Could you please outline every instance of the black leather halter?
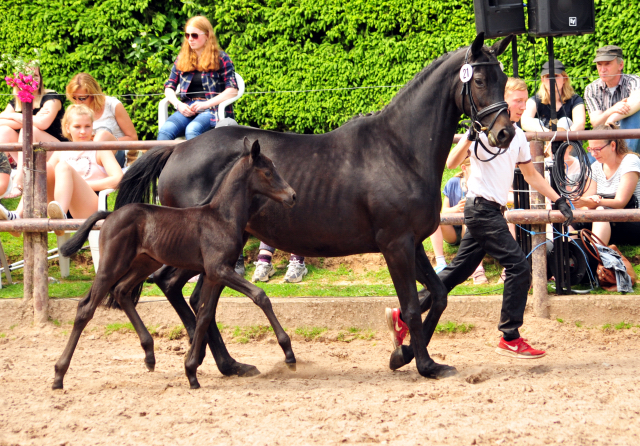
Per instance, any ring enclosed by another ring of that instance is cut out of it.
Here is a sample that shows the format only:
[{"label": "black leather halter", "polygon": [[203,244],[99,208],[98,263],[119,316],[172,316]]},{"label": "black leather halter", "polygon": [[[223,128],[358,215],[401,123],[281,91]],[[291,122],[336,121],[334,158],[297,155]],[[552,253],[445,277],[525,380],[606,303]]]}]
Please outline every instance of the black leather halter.
[{"label": "black leather halter", "polygon": [[[473,76],[467,82],[463,82],[461,93],[463,107],[465,96],[469,96],[471,125],[476,133],[484,132],[486,134],[491,130],[501,112],[508,109],[508,105],[506,101],[501,101],[490,105],[478,111],[472,93],[470,82]],[[502,149],[498,148],[497,152],[493,152],[487,148],[479,138],[475,140],[474,150],[476,157],[479,161],[486,162],[493,160],[498,156],[507,152],[508,148]],[[482,62],[468,63],[470,47],[465,56],[465,65],[469,65],[472,67],[487,65],[499,65],[500,61],[488,62]],[[478,143],[487,152],[492,155],[489,159],[483,160],[478,157]],[[488,127],[483,127],[480,121],[485,117],[495,112],[495,116]]]}]

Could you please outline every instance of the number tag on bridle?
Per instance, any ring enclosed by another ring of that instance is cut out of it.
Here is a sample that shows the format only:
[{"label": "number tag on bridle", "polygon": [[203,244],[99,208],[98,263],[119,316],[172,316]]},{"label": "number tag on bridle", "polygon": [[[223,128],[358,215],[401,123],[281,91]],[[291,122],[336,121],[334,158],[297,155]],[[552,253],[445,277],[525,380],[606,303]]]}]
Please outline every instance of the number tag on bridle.
[{"label": "number tag on bridle", "polygon": [[463,83],[465,83],[471,80],[473,73],[473,67],[469,64],[465,64],[461,67],[460,72],[460,78]]}]

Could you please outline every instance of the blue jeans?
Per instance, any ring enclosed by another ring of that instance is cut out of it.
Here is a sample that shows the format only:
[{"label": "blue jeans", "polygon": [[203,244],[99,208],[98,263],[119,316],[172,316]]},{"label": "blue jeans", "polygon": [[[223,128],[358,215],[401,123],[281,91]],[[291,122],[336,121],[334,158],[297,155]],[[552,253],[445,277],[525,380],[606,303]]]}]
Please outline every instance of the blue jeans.
[{"label": "blue jeans", "polygon": [[[621,120],[620,123],[620,129],[640,129],[640,111],[635,113],[635,114]],[[640,154],[640,140],[636,139],[626,139],[627,147],[628,145],[629,150]]]},{"label": "blue jeans", "polygon": [[187,117],[177,111],[169,117],[167,121],[161,127],[158,134],[158,140],[173,140],[181,136],[186,136],[187,141],[215,127],[211,125],[212,112],[208,110],[191,117]]}]

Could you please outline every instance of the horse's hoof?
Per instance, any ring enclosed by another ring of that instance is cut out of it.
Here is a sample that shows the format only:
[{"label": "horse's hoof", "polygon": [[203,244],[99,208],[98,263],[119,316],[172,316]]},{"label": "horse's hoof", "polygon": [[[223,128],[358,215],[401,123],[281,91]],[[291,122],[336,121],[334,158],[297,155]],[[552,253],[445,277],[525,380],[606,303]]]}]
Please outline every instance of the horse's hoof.
[{"label": "horse's hoof", "polygon": [[427,378],[432,379],[442,379],[453,376],[458,374],[457,368],[443,364],[438,364],[434,362],[433,365],[426,370],[425,373],[420,372],[421,375]]},{"label": "horse's hoof", "polygon": [[255,366],[247,364],[239,364],[239,366],[237,369],[236,373],[238,377],[252,377],[261,374],[261,372]]},{"label": "horse's hoof", "polygon": [[60,383],[54,382],[52,386],[52,390],[59,390],[63,389],[63,384],[61,381]]},{"label": "horse's hoof", "polygon": [[287,367],[290,371],[295,372],[297,367],[295,362],[293,363],[285,363]]},{"label": "horse's hoof", "polygon": [[190,384],[190,389],[199,389],[201,386],[200,385],[196,380],[195,382]]},{"label": "horse's hoof", "polygon": [[402,350],[402,346],[400,346],[394,350],[391,355],[390,359],[389,366],[391,370],[396,370],[402,367],[407,364],[405,361],[404,356]]},{"label": "horse's hoof", "polygon": [[145,365],[148,371],[150,372],[154,372],[155,368],[155,362],[151,363],[145,362]]}]

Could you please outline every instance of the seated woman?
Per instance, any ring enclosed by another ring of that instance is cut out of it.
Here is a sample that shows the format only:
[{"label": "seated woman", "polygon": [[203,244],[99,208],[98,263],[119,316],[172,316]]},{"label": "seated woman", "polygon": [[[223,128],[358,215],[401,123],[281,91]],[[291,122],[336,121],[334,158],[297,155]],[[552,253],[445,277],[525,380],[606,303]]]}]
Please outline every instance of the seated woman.
[{"label": "seated woman", "polygon": [[[172,140],[184,135],[189,140],[215,127],[218,121],[217,107],[220,103],[237,95],[238,89],[233,63],[225,52],[221,50],[210,22],[206,17],[198,16],[188,19],[185,28],[185,39],[177,59],[172,68],[170,76],[165,85],[165,96],[177,111],[171,115],[159,130],[158,140]],[[228,115],[233,118],[233,109],[229,108]],[[179,89],[179,99],[175,93]]]},{"label": "seated woman", "polygon": [[[589,209],[618,209],[638,207],[638,203],[640,199],[640,159],[637,154],[630,152],[624,139],[614,139],[610,140],[589,140],[589,150],[597,161],[591,165],[592,175],[592,181],[584,195],[574,202],[574,206]],[[575,223],[571,226],[575,229],[590,228],[606,244],[617,244],[640,245],[640,222],[595,222],[591,223]],[[613,124],[597,126],[594,130],[610,130],[619,128]]]},{"label": "seated woman", "polygon": [[[66,87],[66,95],[68,100],[75,104],[82,104],[90,108],[94,114],[93,128],[95,136],[93,140],[97,142],[108,141],[138,141],[137,133],[130,117],[122,104],[117,98],[105,95],[97,81],[89,73],[79,73],[73,77]],[[114,151],[120,167],[124,167],[125,159],[125,151]]]},{"label": "seated woman", "polygon": [[[69,211],[74,218],[85,219],[98,210],[98,192],[102,190],[116,187],[121,179],[123,174],[112,152],[108,150],[96,151],[88,151],[62,151],[54,152],[47,164],[47,188],[48,202],[47,213],[50,218],[65,219]],[[86,106],[82,105],[71,105],[66,111],[62,123],[64,136],[74,142],[87,142],[93,140],[93,111]],[[0,219],[9,220],[22,217],[23,201],[21,200],[15,212],[0,207]]]},{"label": "seated woman", "polygon": [[[47,142],[66,141],[62,133],[61,120],[64,114],[61,98],[55,91],[44,89],[43,82],[39,67],[35,67],[31,77],[38,83],[38,89],[34,92],[33,107],[33,142]],[[0,143],[16,143],[22,141],[22,103],[17,96],[17,91],[14,87],[14,96],[0,115]],[[13,190],[6,198],[13,198],[21,195],[23,186],[22,152],[9,152],[17,162],[17,172],[13,182]],[[0,173],[0,195],[5,193],[10,178],[4,174],[11,174],[5,170]],[[49,158],[51,152],[46,154]]]},{"label": "seated woman", "polygon": [[[582,98],[576,94],[572,86],[564,65],[556,59],[554,65],[556,88],[556,102],[555,106],[558,120],[557,128],[569,131],[575,131],[584,130],[586,119],[584,102]],[[549,65],[548,61],[542,66],[541,83],[538,93],[527,101],[526,109],[521,119],[521,126],[523,130],[532,132],[549,131],[551,115],[550,98]]]}]

